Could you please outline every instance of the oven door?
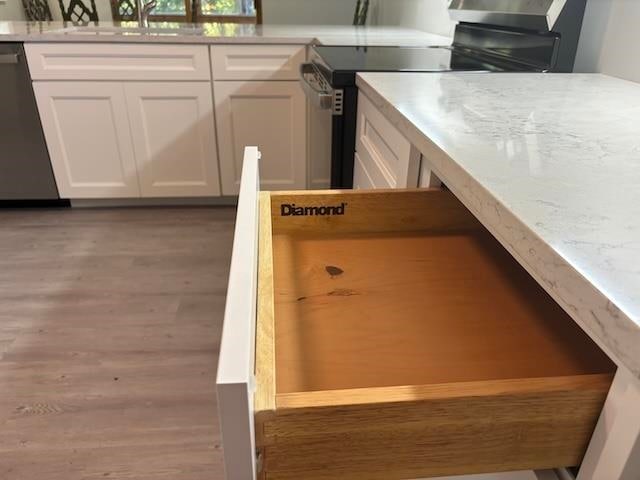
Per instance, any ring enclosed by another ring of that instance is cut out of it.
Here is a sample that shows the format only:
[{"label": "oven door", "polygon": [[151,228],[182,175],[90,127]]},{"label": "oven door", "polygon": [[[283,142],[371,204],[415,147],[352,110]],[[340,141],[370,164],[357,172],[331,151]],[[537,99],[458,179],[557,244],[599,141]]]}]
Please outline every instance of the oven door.
[{"label": "oven door", "polygon": [[[309,102],[309,128],[310,184],[311,188],[350,188],[352,184],[352,174],[344,179],[344,126],[343,103],[343,89],[333,89],[316,64],[312,63],[305,63],[300,66],[300,82]],[[347,163],[352,163],[352,159],[347,159]]]}]

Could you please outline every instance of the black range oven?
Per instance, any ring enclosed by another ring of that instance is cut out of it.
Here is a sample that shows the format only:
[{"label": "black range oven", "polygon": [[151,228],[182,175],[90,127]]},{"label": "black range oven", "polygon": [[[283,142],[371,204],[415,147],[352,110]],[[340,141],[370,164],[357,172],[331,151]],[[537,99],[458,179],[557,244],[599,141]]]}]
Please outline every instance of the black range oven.
[{"label": "black range oven", "polygon": [[[330,188],[352,188],[356,134],[357,104],[358,91],[355,82],[357,72],[444,72],[453,71],[508,72],[526,71],[537,72],[572,70],[577,38],[569,40],[556,31],[536,31],[514,27],[465,22],[460,22],[456,27],[452,45],[415,47],[377,46],[312,46],[310,62],[300,65],[301,84],[313,109],[312,117],[319,120],[311,121],[312,137],[319,132],[325,132],[324,147],[320,148],[320,155],[330,156],[331,171],[330,176]],[[581,15],[576,19],[578,31],[582,19]],[[567,43],[571,43],[572,50],[566,53]]]}]

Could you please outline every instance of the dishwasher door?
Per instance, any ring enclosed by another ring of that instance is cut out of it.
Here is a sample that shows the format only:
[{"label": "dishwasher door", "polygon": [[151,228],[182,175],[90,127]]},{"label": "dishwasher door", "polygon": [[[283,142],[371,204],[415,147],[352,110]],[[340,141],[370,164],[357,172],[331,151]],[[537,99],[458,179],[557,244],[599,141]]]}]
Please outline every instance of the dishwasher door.
[{"label": "dishwasher door", "polygon": [[23,46],[21,43],[0,43],[0,200],[53,200],[59,197],[48,153],[36,104]]}]

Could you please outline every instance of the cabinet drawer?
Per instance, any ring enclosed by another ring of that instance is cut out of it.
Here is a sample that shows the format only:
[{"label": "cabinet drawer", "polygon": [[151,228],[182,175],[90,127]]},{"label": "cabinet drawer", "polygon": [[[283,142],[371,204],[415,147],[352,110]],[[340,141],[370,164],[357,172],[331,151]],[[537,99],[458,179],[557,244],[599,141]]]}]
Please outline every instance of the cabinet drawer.
[{"label": "cabinet drawer", "polygon": [[611,382],[614,366],[569,317],[449,192],[440,190],[287,192],[257,192],[257,149],[251,149],[245,159],[218,374],[219,406],[228,479],[403,479],[501,471],[551,468],[580,463]]},{"label": "cabinet drawer", "polygon": [[376,108],[364,94],[359,92],[356,139],[356,150],[372,177],[378,177],[378,181],[374,178],[376,186],[387,185],[391,188],[417,188],[420,163],[420,153],[410,143]]},{"label": "cabinet drawer", "polygon": [[220,45],[211,47],[211,67],[214,80],[298,80],[299,74],[299,66],[305,59],[307,48],[303,45]]},{"label": "cabinet drawer", "polygon": [[210,80],[208,51],[206,46],[184,45],[82,44],[69,43],[59,44],[36,43],[24,45],[32,80]]}]

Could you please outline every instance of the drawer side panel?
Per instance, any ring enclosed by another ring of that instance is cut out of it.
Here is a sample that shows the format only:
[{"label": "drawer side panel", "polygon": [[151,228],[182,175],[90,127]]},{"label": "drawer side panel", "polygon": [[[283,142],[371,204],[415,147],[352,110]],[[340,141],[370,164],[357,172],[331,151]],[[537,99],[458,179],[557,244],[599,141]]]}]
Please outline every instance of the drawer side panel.
[{"label": "drawer side panel", "polygon": [[270,192],[261,192],[259,203],[259,240],[258,263],[258,288],[256,334],[256,357],[255,361],[256,379],[255,410],[257,416],[262,412],[269,412],[275,410],[275,393],[276,389],[275,378],[274,312],[274,295],[272,245],[272,235],[270,209]]}]

